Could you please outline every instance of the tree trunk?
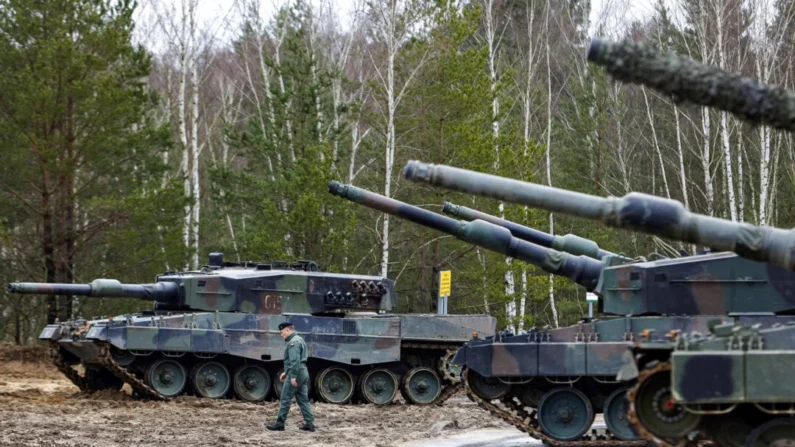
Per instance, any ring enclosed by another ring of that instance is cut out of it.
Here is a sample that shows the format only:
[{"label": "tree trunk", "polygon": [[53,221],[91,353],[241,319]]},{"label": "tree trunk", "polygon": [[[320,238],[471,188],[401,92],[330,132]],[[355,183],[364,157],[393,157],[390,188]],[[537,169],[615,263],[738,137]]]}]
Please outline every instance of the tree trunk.
[{"label": "tree trunk", "polygon": [[[737,222],[737,211],[736,200],[734,190],[734,184],[731,151],[731,145],[728,126],[728,112],[720,112],[720,122],[722,145],[724,163],[725,179],[730,217],[732,221]],[[720,68],[727,69],[725,50],[723,31],[723,15],[724,5],[722,0],[721,0],[715,8],[716,12],[715,16],[717,28],[717,41],[718,63]]]},{"label": "tree trunk", "polygon": [[703,106],[702,111],[702,119],[703,147],[702,155],[701,159],[704,176],[705,193],[707,202],[707,213],[710,217],[714,215],[714,195],[713,182],[711,174],[710,145],[710,124],[709,109]]},{"label": "tree trunk", "polygon": [[[53,217],[51,211],[51,195],[49,189],[49,174],[44,166],[44,162],[42,159],[42,185],[41,189],[42,211],[42,251],[44,260],[45,274],[45,283],[56,283],[56,276],[55,253],[53,227]],[[53,324],[58,316],[58,308],[57,304],[58,300],[57,296],[47,295],[47,324]]]},{"label": "tree trunk", "polygon": [[[546,150],[545,154],[547,181],[548,186],[552,186],[551,181],[551,160],[550,156],[552,125],[552,111],[551,107],[552,101],[552,83],[550,59],[549,30],[549,15],[551,7],[549,0],[546,6],[545,31],[546,37],[545,43],[546,47],[546,54],[548,94],[547,109]],[[555,304],[554,287],[554,277],[551,273],[549,276],[549,297],[550,305],[553,315],[554,327],[559,327],[558,312]],[[550,234],[554,234],[554,213],[549,213],[549,230]]]},{"label": "tree trunk", "polygon": [[191,57],[192,109],[191,138],[192,164],[191,170],[193,207],[193,214],[191,220],[191,231],[193,238],[192,263],[193,268],[199,268],[199,241],[201,197],[200,182],[200,164],[199,160],[200,152],[200,148],[198,139],[199,117],[199,106],[198,45],[196,33],[195,10],[195,2],[190,0],[190,14],[191,44],[192,50]]},{"label": "tree trunk", "polygon": [[[74,283],[74,250],[76,229],[74,212],[76,207],[75,170],[77,163],[75,152],[76,139],[74,126],[75,110],[74,100],[70,97],[67,101],[66,118],[66,146],[65,183],[63,189],[66,199],[64,203],[65,210],[64,233],[64,249],[62,255],[64,262],[64,282],[70,284]],[[65,297],[64,319],[73,319],[75,309],[74,297],[70,295]]]},{"label": "tree trunk", "polygon": [[666,195],[666,197],[670,199],[670,191],[665,170],[665,166],[656,133],[654,122],[652,116],[651,110],[647,96],[645,87],[642,87],[642,90],[646,107],[647,115],[650,125],[652,133],[654,147],[658,157],[660,165],[661,177],[662,177]]},{"label": "tree trunk", "polygon": [[[180,53],[180,72],[179,91],[177,99],[178,103],[178,129],[180,141],[183,150],[180,171],[183,176],[183,189],[186,198],[191,199],[192,197],[190,166],[190,148],[188,143],[186,113],[186,89],[188,69],[188,56],[189,49],[188,31],[187,2],[194,0],[182,0],[181,5],[182,9],[181,26]],[[184,244],[187,250],[191,249],[191,226],[192,210],[189,202],[184,208],[183,239]],[[190,269],[190,263],[188,263],[185,269]]]}]

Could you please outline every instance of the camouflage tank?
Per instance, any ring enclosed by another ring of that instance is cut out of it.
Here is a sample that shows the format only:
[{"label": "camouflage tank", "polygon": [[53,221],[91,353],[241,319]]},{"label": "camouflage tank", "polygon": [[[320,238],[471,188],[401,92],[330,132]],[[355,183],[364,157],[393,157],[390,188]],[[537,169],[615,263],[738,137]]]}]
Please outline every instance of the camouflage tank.
[{"label": "camouflage tank", "polygon": [[[445,203],[444,211],[473,221],[465,223],[348,185],[332,182],[329,189],[332,193],[364,205],[455,236],[463,241],[528,262],[554,274],[567,277],[600,296],[599,307],[601,318],[558,329],[530,331],[524,334],[502,334],[483,340],[473,340],[458,351],[453,363],[464,366],[467,391],[481,406],[520,429],[550,445],[646,445],[635,433],[627,420],[626,385],[615,379],[623,364],[623,356],[635,341],[650,333],[706,331],[710,325],[720,323],[730,314],[729,320],[770,326],[783,320],[774,314],[795,311],[795,275],[781,268],[744,259],[730,253],[714,253],[678,259],[632,259],[602,250],[593,242],[573,235],[555,236],[463,207]],[[591,426],[595,414],[602,412],[610,432],[597,438],[584,436]],[[591,257],[555,251],[552,246],[575,253],[589,253]],[[765,301],[749,299],[749,295],[771,297]],[[746,275],[746,281],[736,282],[737,271]],[[778,295],[779,289],[792,291],[788,296]]]},{"label": "camouflage tank", "polygon": [[[490,316],[386,314],[397,306],[393,281],[382,277],[321,272],[316,262],[226,263],[221,253],[212,253],[208,265],[197,271],[168,272],[158,276],[154,284],[123,284],[116,280],[98,279],[89,284],[13,283],[7,287],[10,293],[89,296],[154,301],[153,309],[139,314],[89,320],[81,319],[47,325],[38,338],[51,343],[54,364],[83,391],[118,389],[127,382],[137,396],[165,399],[189,392],[208,399],[235,396],[243,401],[258,402],[280,392],[278,378],[283,361],[284,344],[277,326],[289,320],[306,341],[309,349],[308,367],[315,396],[328,403],[343,404],[353,399],[380,405],[390,403],[400,390],[407,402],[417,404],[440,403],[455,392],[461,379],[449,363],[456,349],[476,333],[483,337],[494,333],[496,320]],[[82,363],[85,373],[81,376],[73,366]]]},{"label": "camouflage tank", "polygon": [[[795,365],[795,328],[785,327],[762,330],[758,327],[727,324],[713,329],[709,335],[680,333],[667,346],[656,343],[642,343],[635,347],[621,378],[638,381],[631,394],[633,424],[645,431],[644,436],[667,445],[677,442],[687,430],[695,431],[721,445],[757,447],[795,445],[795,392],[788,375]],[[665,53],[640,43],[624,42],[620,43],[594,39],[589,47],[588,60],[605,67],[616,79],[645,85],[673,96],[678,100],[724,110],[752,124],[766,125],[788,131],[795,131],[795,92],[748,78],[671,53]],[[616,226],[631,226],[639,230],[723,248],[753,259],[774,262],[789,269],[795,268],[793,231],[733,223],[685,212],[681,204],[668,203],[655,215],[638,222],[618,222]],[[689,411],[688,417],[673,425],[658,417],[652,398],[659,389],[668,390],[671,402]]]},{"label": "camouflage tank", "polygon": [[[643,438],[663,446],[681,445],[695,439],[704,438],[723,446],[766,447],[792,445],[795,441],[795,387],[789,380],[795,361],[795,327],[789,310],[774,303],[795,300],[795,290],[786,275],[793,275],[791,254],[795,248],[795,231],[738,223],[690,212],[679,202],[634,192],[621,198],[604,198],[442,166],[413,163],[407,170],[411,176],[456,190],[473,192],[516,203],[598,220],[614,227],[635,230],[699,245],[731,250],[737,254],[724,253],[745,266],[730,273],[727,287],[740,286],[737,298],[780,314],[766,324],[751,317],[724,318],[718,323],[709,323],[707,330],[672,330],[665,339],[654,338],[647,332],[632,345],[632,355],[626,355],[618,379],[634,383],[627,395],[629,420]],[[705,271],[700,282],[714,285],[715,271]],[[754,269],[770,273],[768,277],[754,277]],[[700,293],[705,299],[715,294],[704,288]]]}]

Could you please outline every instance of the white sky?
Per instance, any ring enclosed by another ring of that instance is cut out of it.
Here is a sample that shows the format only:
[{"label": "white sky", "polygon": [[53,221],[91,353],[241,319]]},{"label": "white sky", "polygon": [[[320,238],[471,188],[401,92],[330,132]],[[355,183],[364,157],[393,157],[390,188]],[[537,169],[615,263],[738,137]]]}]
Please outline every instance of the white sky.
[{"label": "white sky", "polygon": [[[653,13],[656,0],[592,0],[590,19],[592,33],[599,24],[603,24],[609,35],[619,34],[622,26],[634,20],[642,20]],[[157,18],[167,14],[172,14],[179,18],[182,0],[140,0],[138,10],[135,15],[138,39],[153,51],[158,52],[165,48],[168,39],[161,27],[157,26]],[[238,31],[240,14],[237,4],[240,0],[198,0],[197,19],[199,29],[208,30],[220,42],[229,42]],[[356,5],[361,4],[363,0],[307,0],[316,6],[321,5],[338,13],[343,27],[347,24]],[[260,13],[267,22],[280,7],[289,2],[289,0],[260,0]],[[666,4],[672,5],[676,0],[665,0]]]},{"label": "white sky", "polygon": [[[158,26],[158,18],[169,15],[179,18],[181,13],[182,0],[139,0],[137,9],[134,16],[137,39],[153,51],[158,52],[166,47],[167,38],[161,26]],[[197,0],[197,25],[199,30],[207,30],[220,42],[229,42],[239,30],[241,13],[239,4],[241,0]],[[339,13],[343,27],[347,23],[347,19],[351,14],[354,6],[363,0],[305,0],[316,6],[322,5],[324,9],[330,9]],[[259,0],[260,14],[266,24],[282,6],[290,2],[290,0]]]}]

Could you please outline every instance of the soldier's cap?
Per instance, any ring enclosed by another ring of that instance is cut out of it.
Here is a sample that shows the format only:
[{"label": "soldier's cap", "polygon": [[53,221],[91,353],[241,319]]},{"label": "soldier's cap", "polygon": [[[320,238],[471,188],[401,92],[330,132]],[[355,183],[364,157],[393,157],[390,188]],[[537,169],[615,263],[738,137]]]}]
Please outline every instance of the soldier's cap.
[{"label": "soldier's cap", "polygon": [[278,327],[280,331],[285,328],[288,327],[293,327],[293,324],[289,322],[281,322]]}]

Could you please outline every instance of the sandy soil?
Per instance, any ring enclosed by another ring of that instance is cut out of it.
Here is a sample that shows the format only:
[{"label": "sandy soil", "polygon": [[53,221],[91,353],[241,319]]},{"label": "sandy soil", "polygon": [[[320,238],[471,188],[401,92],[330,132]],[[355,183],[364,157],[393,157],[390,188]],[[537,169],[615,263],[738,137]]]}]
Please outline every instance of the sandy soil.
[{"label": "sandy soil", "polygon": [[170,402],[135,401],[126,392],[97,392],[90,395],[82,394],[52,366],[39,359],[46,359],[46,353],[19,356],[17,351],[8,356],[9,347],[0,346],[0,446],[72,446],[251,445],[292,446],[301,444],[347,446],[392,446],[411,441],[433,438],[485,428],[508,428],[503,424],[479,409],[462,394],[454,396],[442,407],[424,407],[395,404],[384,407],[365,405],[339,406],[319,403],[313,406],[318,430],[314,433],[300,432],[297,427],[302,421],[296,405],[292,408],[285,432],[267,432],[263,426],[275,419],[278,403],[249,404],[233,400],[213,401],[191,397],[182,397]]}]

